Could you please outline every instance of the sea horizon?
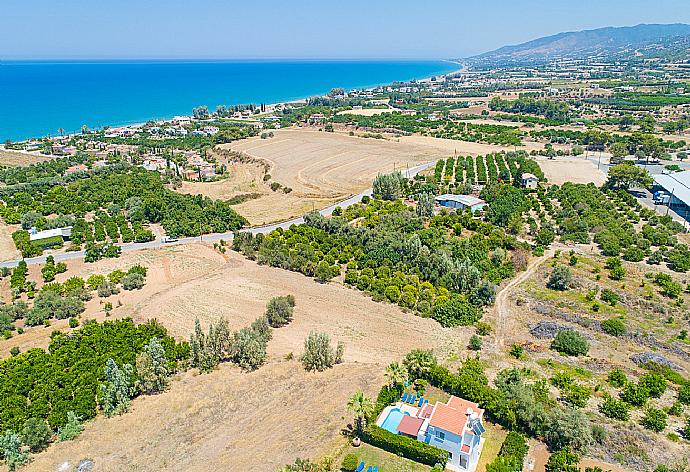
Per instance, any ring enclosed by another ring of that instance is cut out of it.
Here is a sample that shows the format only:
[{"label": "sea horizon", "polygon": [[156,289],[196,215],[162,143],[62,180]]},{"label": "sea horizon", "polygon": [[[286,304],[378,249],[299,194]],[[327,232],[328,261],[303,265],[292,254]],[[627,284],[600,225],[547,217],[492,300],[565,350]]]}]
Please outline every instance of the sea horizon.
[{"label": "sea horizon", "polygon": [[0,88],[8,92],[0,107],[0,140],[20,140],[58,134],[59,127],[66,133],[78,132],[83,124],[92,129],[107,126],[121,126],[191,114],[193,107],[206,105],[212,111],[219,105],[228,106],[251,103],[274,103],[298,100],[327,93],[332,88],[356,89],[369,88],[401,81],[419,80],[460,70],[460,64],[451,60],[357,59],[169,59],[139,59],[22,59],[0,60]]}]

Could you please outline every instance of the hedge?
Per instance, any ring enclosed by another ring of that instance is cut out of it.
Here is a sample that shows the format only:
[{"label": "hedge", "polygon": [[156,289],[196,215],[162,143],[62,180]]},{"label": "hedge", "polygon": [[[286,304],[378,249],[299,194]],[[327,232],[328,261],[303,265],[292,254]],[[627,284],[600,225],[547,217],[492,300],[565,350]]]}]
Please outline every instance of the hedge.
[{"label": "hedge", "polygon": [[447,463],[449,456],[448,452],[412,438],[392,433],[375,425],[372,425],[364,431],[361,439],[371,445],[422,464],[432,466],[439,464],[444,467]]}]

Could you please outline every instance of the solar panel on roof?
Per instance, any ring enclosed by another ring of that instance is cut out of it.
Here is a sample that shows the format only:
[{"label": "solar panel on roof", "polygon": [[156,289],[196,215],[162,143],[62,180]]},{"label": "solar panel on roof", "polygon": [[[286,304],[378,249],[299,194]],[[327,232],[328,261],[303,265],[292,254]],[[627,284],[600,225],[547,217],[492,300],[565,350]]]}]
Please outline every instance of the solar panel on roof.
[{"label": "solar panel on roof", "polygon": [[476,421],[472,426],[472,430],[473,430],[475,434],[479,435],[483,434],[486,430],[485,429],[480,421]]}]

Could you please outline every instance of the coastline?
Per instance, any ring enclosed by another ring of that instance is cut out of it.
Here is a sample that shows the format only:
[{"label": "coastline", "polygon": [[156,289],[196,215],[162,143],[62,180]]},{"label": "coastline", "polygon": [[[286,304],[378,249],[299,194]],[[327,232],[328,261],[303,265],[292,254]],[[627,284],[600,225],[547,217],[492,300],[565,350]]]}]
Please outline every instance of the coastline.
[{"label": "coastline", "polygon": [[[413,81],[422,82],[426,82],[430,81],[432,77],[445,77],[462,72],[466,69],[466,65],[456,60],[442,59],[437,62],[452,64],[456,69],[440,74],[425,75],[418,78],[380,82],[363,86],[349,87],[348,90],[367,90],[379,87],[388,86],[397,82],[409,82]],[[191,117],[189,114],[172,113],[162,116],[154,117],[150,117],[145,120],[140,119],[126,120],[115,120],[105,125],[89,127],[92,130],[102,130],[106,128],[136,128],[144,125],[150,121],[165,121],[170,120],[177,116]],[[286,99],[266,103],[267,105],[272,106],[303,102],[309,98],[323,96],[328,92],[323,91],[305,95],[301,95],[295,98],[291,97]],[[13,142],[21,143],[33,140],[41,139],[47,136],[34,135],[29,137],[16,140],[12,139]],[[82,134],[76,131],[71,133],[66,133],[62,136],[69,137],[76,136]],[[240,105],[244,103],[234,103],[226,106]],[[29,154],[38,155],[44,155],[39,153],[31,152]],[[204,106],[204,103],[199,103],[194,106]],[[48,134],[53,138],[59,137],[57,135]],[[5,149],[4,144],[0,144],[0,149]],[[330,62],[326,60],[312,62]],[[261,99],[257,102],[249,102],[252,103],[261,103]],[[348,61],[332,61],[345,63]],[[394,64],[397,61],[389,61]],[[0,136],[4,142],[5,138]],[[247,120],[251,122],[255,120]]]}]

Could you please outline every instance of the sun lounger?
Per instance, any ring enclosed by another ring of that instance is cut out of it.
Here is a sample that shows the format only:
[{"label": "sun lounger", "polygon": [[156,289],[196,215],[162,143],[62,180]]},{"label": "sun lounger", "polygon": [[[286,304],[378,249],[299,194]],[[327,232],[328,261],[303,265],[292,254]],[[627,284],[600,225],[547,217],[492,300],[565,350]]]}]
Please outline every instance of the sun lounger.
[{"label": "sun lounger", "polygon": [[408,394],[407,393],[403,393],[402,398],[401,396],[401,401],[404,403],[406,403],[408,398]]},{"label": "sun lounger", "polygon": [[373,472],[372,466],[370,466],[367,468],[367,472]]},{"label": "sun lounger", "polygon": [[373,471],[371,472],[378,472],[378,466],[374,466]]},{"label": "sun lounger", "polygon": [[424,402],[424,398],[422,397],[421,396],[418,402],[417,406],[420,407],[422,406]]},{"label": "sun lounger", "polygon": [[416,395],[414,396],[413,396],[410,402],[410,404],[414,404],[415,403],[417,399]]},{"label": "sun lounger", "polygon": [[355,470],[355,472],[361,472],[363,471],[365,466],[365,462],[363,461],[362,461]]}]

